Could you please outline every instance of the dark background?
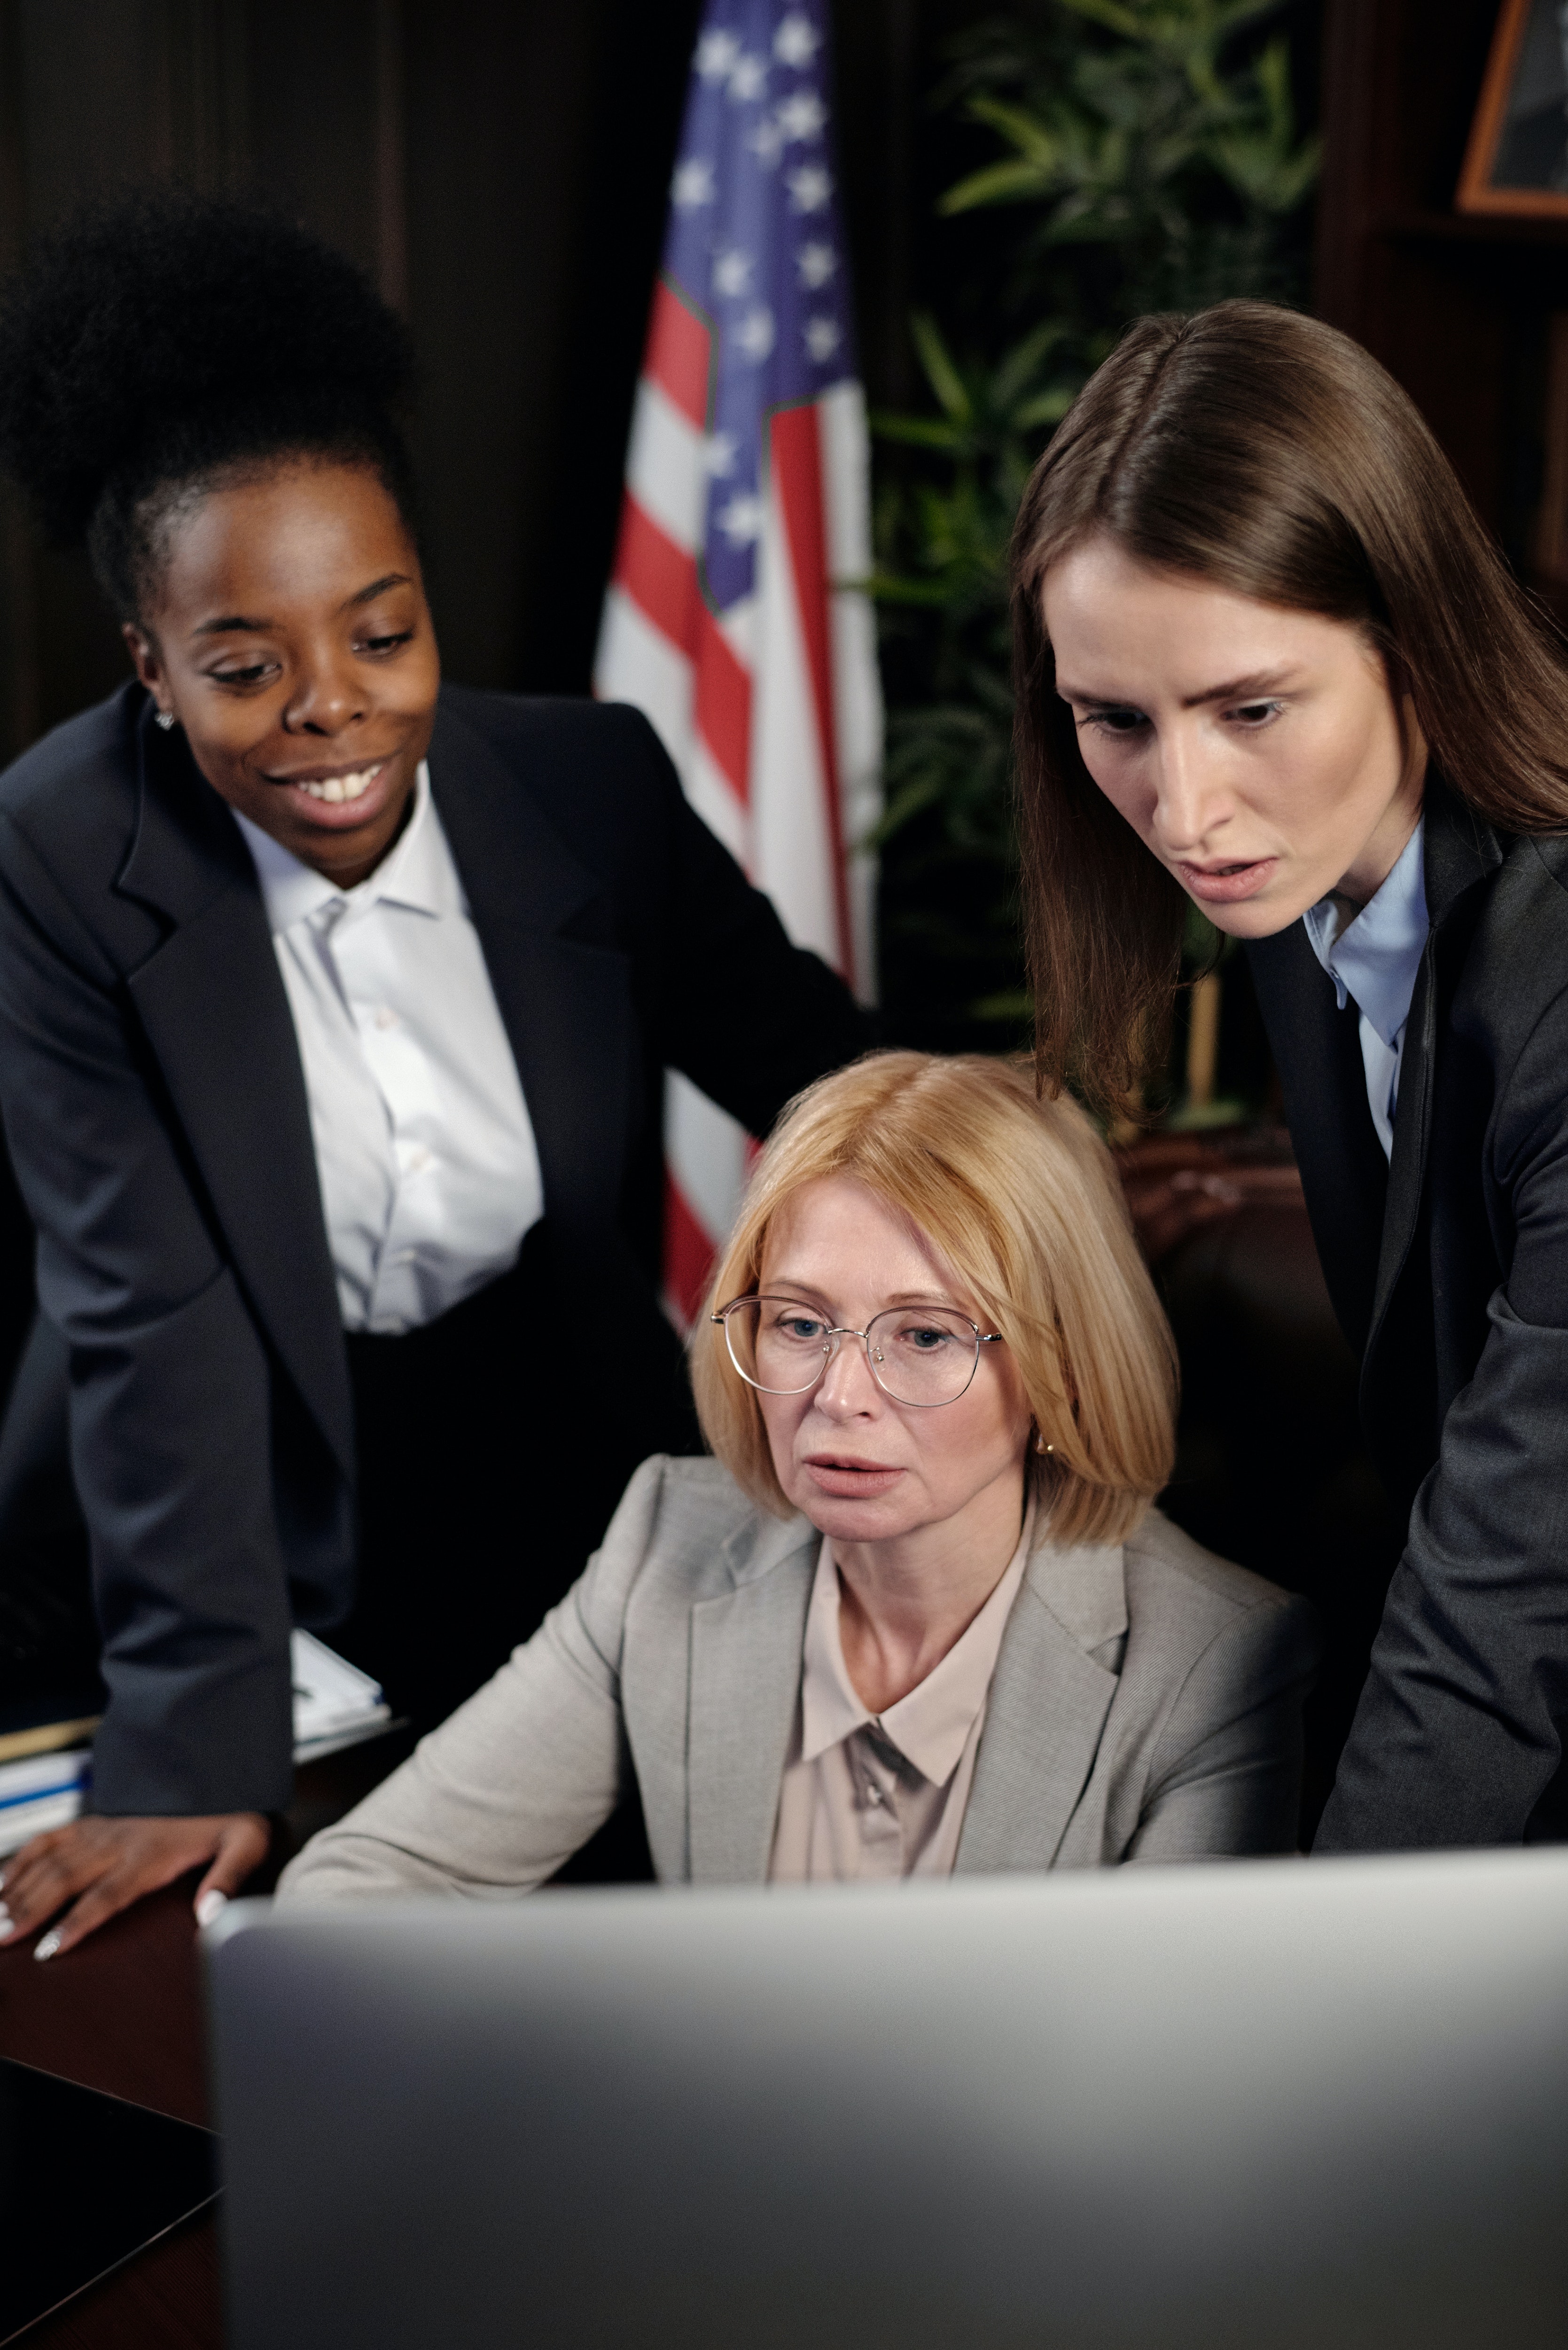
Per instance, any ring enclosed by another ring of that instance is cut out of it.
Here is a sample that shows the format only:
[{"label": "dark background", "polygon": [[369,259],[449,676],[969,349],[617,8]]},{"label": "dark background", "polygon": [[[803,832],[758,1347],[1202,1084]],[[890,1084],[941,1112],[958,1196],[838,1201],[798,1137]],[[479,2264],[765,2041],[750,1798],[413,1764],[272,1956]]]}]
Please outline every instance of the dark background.
[{"label": "dark background", "polygon": [[[612,546],[625,439],[701,0],[0,0],[0,267],[90,194],[170,173],[202,188],[255,190],[281,203],[361,263],[412,323],[422,371],[415,447],[427,508],[436,612],[449,673],[482,687],[585,691]],[[837,16],[841,169],[856,262],[865,369],[873,400],[899,405],[919,396],[904,320],[926,278],[931,199],[953,175],[924,106],[951,31],[988,11],[968,0],[841,0]],[[120,681],[125,660],[81,563],[41,551],[9,507],[0,558],[0,760]]]},{"label": "dark background", "polygon": [[[696,0],[443,0],[441,5],[399,5],[399,0],[0,0],[0,259],[10,260],[88,194],[171,173],[204,189],[255,190],[281,203],[366,266],[414,325],[422,367],[416,446],[428,506],[440,628],[452,674],[477,685],[582,688],[616,508],[618,468],[693,26]],[[39,552],[12,515],[4,560],[0,751],[6,754],[119,681],[124,659],[81,563]]]},{"label": "dark background", "polygon": [[[88,194],[161,175],[272,195],[362,262],[411,320],[423,371],[417,442],[430,519],[438,616],[451,673],[472,684],[585,691],[618,508],[622,452],[700,0],[0,0],[0,270]],[[1497,11],[1495,0],[1282,0],[1300,117],[1325,135],[1313,298],[1321,313],[1364,340],[1413,393],[1517,565],[1531,573],[1548,442],[1550,320],[1568,307],[1568,231],[1563,223],[1457,217],[1451,202]],[[934,198],[995,143],[929,108],[952,36],[998,12],[997,0],[836,0],[840,169],[856,270],[864,372],[873,406],[913,406],[922,398],[906,320],[917,301],[950,317],[976,224],[939,224]],[[119,681],[124,659],[81,565],[40,552],[0,493],[0,761]]]},{"label": "dark background", "polygon": [[[87,196],[170,173],[204,189],[255,190],[281,203],[365,265],[411,322],[422,370],[415,445],[427,510],[436,612],[449,673],[476,686],[585,692],[615,530],[625,439],[701,0],[0,0],[0,269]],[[956,231],[935,221],[934,198],[994,144],[929,109],[952,35],[997,11],[996,0],[839,0],[835,13],[840,171],[856,272],[863,370],[873,405],[912,406],[922,398],[906,320],[916,301],[945,308],[973,225]],[[40,551],[11,505],[0,519],[0,761],[121,681],[125,659],[81,563]],[[1291,26],[1304,111],[1315,110],[1321,13],[1317,0],[1293,0],[1280,14]]]}]

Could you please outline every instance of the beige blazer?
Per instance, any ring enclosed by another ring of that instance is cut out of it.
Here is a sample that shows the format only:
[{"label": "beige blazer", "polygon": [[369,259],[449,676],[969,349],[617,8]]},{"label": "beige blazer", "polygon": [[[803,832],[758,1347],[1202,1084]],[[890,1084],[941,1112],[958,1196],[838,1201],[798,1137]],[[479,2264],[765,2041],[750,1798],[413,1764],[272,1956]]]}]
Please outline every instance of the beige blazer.
[{"label": "beige blazer", "polygon": [[[607,1820],[636,1775],[659,1878],[707,1885],[764,1881],[799,1690],[805,1621],[820,1536],[802,1516],[780,1523],[748,1501],[716,1461],[653,1457],[635,1473],[598,1553],[573,1589],[503,1669],[354,1812],[310,1842],[280,1880],[280,1898],[326,1898],[431,1889],[505,1897],[540,1885]],[[958,1872],[1051,1869],[1294,1849],[1300,1765],[1300,1711],[1320,1649],[1307,1603],[1208,1553],[1154,1512],[1125,1546],[1036,1549],[1003,1635],[955,1866]]]}]

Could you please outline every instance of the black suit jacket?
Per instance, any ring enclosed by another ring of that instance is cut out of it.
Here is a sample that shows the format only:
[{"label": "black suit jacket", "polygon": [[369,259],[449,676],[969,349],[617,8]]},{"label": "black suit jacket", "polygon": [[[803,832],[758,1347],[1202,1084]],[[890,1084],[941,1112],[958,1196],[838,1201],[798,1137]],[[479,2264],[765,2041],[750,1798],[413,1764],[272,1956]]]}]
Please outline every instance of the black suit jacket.
[{"label": "black suit jacket", "polygon": [[1300,924],[1247,950],[1277,1065],[1324,1271],[1342,1326],[1361,1357],[1361,1416],[1374,1459],[1398,1508],[1410,1510],[1407,1543],[1392,1581],[1366,1682],[1315,1850],[1517,1844],[1559,1767],[1568,1697],[1568,837],[1501,836],[1436,780],[1428,790],[1424,857],[1430,927],[1407,1026],[1391,1165],[1371,1127],[1354,1004],[1342,1012]]},{"label": "black suit jacket", "polygon": [[[355,1460],[351,1396],[300,1062],[252,862],[231,813],[196,771],[181,734],[160,733],[140,688],[132,687],[49,735],[0,777],[0,1108],[21,1189],[37,1230],[38,1326],[18,1379],[12,1416],[43,1430],[51,1370],[68,1376],[70,1464],[90,1540],[109,1706],[95,1748],[96,1802],[108,1812],[200,1813],[282,1805],[290,1791],[289,1625],[339,1620],[353,1598]],[[691,1429],[680,1349],[657,1304],[662,1066],[677,1066],[758,1134],[800,1086],[864,1049],[867,1024],[837,978],[788,941],[772,910],[691,810],[652,729],[632,709],[476,693],[443,688],[430,757],[432,789],[466,891],[535,1130],[558,1295],[568,1301],[628,1300],[621,1375],[612,1393],[591,1347],[592,1314],[564,1317],[618,1470]]]}]

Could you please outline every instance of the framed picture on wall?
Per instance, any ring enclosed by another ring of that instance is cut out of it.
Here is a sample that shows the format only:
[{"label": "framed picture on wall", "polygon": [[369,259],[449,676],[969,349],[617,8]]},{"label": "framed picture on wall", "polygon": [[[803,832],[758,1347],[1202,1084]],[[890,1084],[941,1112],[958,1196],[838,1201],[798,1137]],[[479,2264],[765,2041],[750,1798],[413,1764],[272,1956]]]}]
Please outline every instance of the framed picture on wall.
[{"label": "framed picture on wall", "polygon": [[1459,211],[1568,218],[1568,7],[1560,0],[1503,0],[1455,200]]}]

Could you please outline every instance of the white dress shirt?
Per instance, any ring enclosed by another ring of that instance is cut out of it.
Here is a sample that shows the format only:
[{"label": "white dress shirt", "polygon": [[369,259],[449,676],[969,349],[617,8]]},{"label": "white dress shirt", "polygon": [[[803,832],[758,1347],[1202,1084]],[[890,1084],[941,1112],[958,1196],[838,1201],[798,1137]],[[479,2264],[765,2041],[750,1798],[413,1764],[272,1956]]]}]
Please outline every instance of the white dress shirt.
[{"label": "white dress shirt", "polygon": [[769,1872],[773,1883],[950,1876],[969,1798],[993,1675],[1005,1628],[1032,1550],[1034,1509],[1030,1504],[1016,1550],[1000,1582],[954,1646],[917,1687],[877,1718],[855,1692],[844,1661],[839,1628],[840,1583],[831,1543],[824,1538],[808,1607],[796,1720],[784,1775]]},{"label": "white dress shirt", "polygon": [[411,815],[395,847],[362,883],[343,891],[239,815],[256,870],[304,1070],[325,1217],[345,1329],[397,1335],[431,1321],[509,1268],[544,1206],[540,1164],[522,1087],[459,877],[421,762]]},{"label": "white dress shirt", "polygon": [[1402,1048],[1416,982],[1429,928],[1424,880],[1424,823],[1418,823],[1409,843],[1377,891],[1358,911],[1333,892],[1319,901],[1302,918],[1314,954],[1334,984],[1339,1010],[1353,999],[1359,1012],[1359,1033],[1371,1118],[1386,1155],[1391,1159]]}]

